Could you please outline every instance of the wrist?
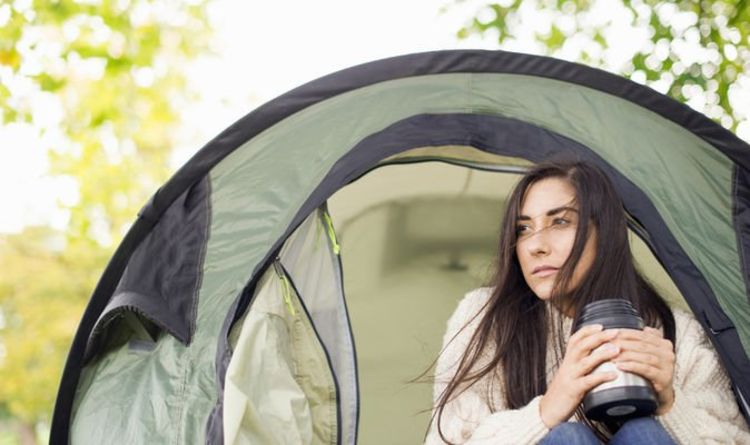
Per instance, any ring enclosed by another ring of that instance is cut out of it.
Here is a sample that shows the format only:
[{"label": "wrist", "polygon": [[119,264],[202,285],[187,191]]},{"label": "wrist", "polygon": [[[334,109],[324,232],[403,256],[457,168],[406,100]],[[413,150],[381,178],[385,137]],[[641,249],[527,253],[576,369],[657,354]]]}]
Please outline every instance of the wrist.
[{"label": "wrist", "polygon": [[547,395],[546,394],[540,399],[539,406],[539,415],[543,423],[547,429],[551,429],[559,424],[561,422],[553,420],[550,416],[548,405]]},{"label": "wrist", "polygon": [[663,415],[668,413],[672,408],[674,404],[675,398],[675,394],[673,388],[670,388],[666,394],[661,394],[659,398],[659,406],[656,412],[657,415]]}]

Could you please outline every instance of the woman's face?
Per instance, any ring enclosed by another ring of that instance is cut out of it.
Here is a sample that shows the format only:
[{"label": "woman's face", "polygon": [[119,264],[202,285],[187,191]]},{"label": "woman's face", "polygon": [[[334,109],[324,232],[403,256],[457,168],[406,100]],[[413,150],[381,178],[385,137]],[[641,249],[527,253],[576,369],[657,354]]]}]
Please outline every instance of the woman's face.
[{"label": "woman's face", "polygon": [[[555,281],[559,271],[569,256],[575,241],[576,228],[578,223],[578,208],[574,187],[565,179],[552,177],[537,181],[528,188],[523,199],[520,214],[516,224],[517,236],[516,253],[525,280],[532,291],[542,300],[548,300],[553,292]],[[575,267],[567,291],[576,288],[592,266],[596,253],[597,236],[595,227],[589,225],[588,236],[579,261]]]}]

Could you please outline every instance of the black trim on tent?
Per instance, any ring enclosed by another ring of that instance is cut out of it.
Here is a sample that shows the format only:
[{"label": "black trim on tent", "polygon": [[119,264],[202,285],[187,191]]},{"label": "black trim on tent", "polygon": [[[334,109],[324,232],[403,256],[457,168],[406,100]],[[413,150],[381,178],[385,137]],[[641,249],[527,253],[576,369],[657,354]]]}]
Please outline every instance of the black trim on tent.
[{"label": "black trim on tent", "polygon": [[750,200],[750,172],[739,168],[735,164],[733,172],[734,185],[733,192],[733,215],[735,231],[737,234],[737,242],[740,255],[742,269],[745,274],[744,278],[749,304],[750,302]]},{"label": "black trim on tent", "polygon": [[[685,128],[723,153],[746,171],[750,171],[750,147],[729,131],[686,106],[646,87],[609,73],[581,65],[545,57],[497,51],[455,50],[407,55],[364,64],[329,75],[299,87],[258,108],[236,122],[207,144],[166,183],[154,195],[151,201],[146,205],[112,257],[94,291],[77,330],[63,373],[53,415],[50,437],[51,443],[67,443],[72,405],[82,367],[87,341],[97,320],[107,304],[134,250],[144,239],[169,206],[188,188],[207,175],[211,168],[244,143],[278,122],[298,111],[342,93],[379,82],[408,77],[447,73],[503,73],[543,77],[573,83],[608,93],[642,106]],[[741,246],[748,242],[744,231]],[[742,270],[747,274],[747,266]]]},{"label": "black trim on tent", "polygon": [[[405,119],[364,139],[338,161],[296,214],[285,234],[272,247],[271,252],[279,250],[286,239],[306,217],[338,190],[362,175],[383,159],[411,148],[454,145],[471,146],[490,153],[523,158],[536,163],[546,160],[563,157],[590,161],[602,168],[613,181],[630,214],[652,235],[650,240],[644,240],[654,252],[678,287],[689,305],[711,340],[734,383],[745,394],[750,394],[750,363],[734,327],[719,305],[708,283],[675,239],[647,196],[634,184],[586,146],[558,134],[518,120],[485,115],[457,114],[421,115]],[[229,363],[228,332],[249,306],[257,278],[275,256],[271,253],[254,269],[253,278],[239,300],[233,304],[234,313],[229,313],[220,337],[217,353],[217,374],[221,389],[218,404],[221,405],[226,367]]]},{"label": "black trim on tent", "polygon": [[111,325],[121,319],[123,312],[133,312],[147,324],[153,323],[157,328],[168,332],[186,346],[190,344],[194,333],[198,293],[202,276],[202,269],[207,242],[210,215],[209,206],[210,187],[208,178],[204,178],[177,199],[135,250],[111,299],[97,321],[87,345],[84,361],[88,362],[107,341]]}]

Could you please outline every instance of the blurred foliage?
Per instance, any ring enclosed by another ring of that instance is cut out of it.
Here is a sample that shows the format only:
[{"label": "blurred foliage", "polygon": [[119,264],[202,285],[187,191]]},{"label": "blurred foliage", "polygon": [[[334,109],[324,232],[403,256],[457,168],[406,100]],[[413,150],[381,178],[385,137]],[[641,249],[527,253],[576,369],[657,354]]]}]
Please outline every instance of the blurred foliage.
[{"label": "blurred foliage", "polygon": [[59,380],[62,365],[89,293],[106,259],[108,249],[71,248],[56,252],[49,246],[59,244],[61,235],[48,228],[28,228],[24,233],[5,237],[0,243],[0,269],[4,271],[0,278],[0,306],[2,310],[1,339],[5,353],[0,371],[0,398],[6,401],[8,410],[11,415],[32,424],[49,416]]},{"label": "blurred foliage", "polygon": [[[579,61],[591,66],[600,67],[627,76],[654,87],[681,102],[690,104],[728,128],[735,130],[739,122],[750,117],[737,114],[737,104],[730,102],[730,90],[741,73],[750,74],[750,1],[740,0],[507,0],[480,6],[471,22],[457,32],[460,39],[473,35],[494,35],[502,46],[527,33],[529,26],[524,13],[536,11],[551,23],[548,28],[533,34],[543,54]],[[633,38],[634,34],[621,32],[624,23],[637,32],[645,32],[648,37],[645,45],[636,49],[631,59],[621,66],[608,66],[608,60],[612,54],[607,50],[616,45],[622,47],[622,39]],[[583,41],[582,50],[570,52],[568,47]]]},{"label": "blurred foliage", "polygon": [[[18,234],[0,236],[0,400],[9,413],[29,425],[49,421],[64,361],[85,304],[114,247],[135,218],[138,210],[169,174],[168,162],[181,107],[189,100],[185,87],[184,69],[188,61],[208,49],[209,31],[205,12],[206,0],[0,0],[0,124],[25,123],[55,142],[49,149],[50,174],[74,183],[77,197],[59,203],[70,217],[64,232],[50,227],[30,227]],[[61,110],[56,116],[50,107]]]}]

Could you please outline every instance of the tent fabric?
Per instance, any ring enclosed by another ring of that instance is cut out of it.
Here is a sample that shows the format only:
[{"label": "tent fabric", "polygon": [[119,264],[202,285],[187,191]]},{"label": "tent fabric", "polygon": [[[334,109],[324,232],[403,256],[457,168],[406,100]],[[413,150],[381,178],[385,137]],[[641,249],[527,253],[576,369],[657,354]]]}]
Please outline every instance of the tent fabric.
[{"label": "tent fabric", "polygon": [[280,262],[288,272],[308,310],[313,324],[330,359],[338,390],[341,443],[356,443],[356,429],[359,402],[358,397],[356,355],[344,293],[342,273],[338,253],[339,245],[327,211],[324,206],[312,213],[287,240],[279,255]]},{"label": "tent fabric", "polygon": [[[551,135],[546,139],[539,137],[522,141],[513,140],[503,128],[513,127],[513,134],[525,134],[520,123],[512,121],[503,126],[501,118],[465,115],[430,115],[416,117],[388,128],[382,132],[371,135],[341,158],[318,189],[312,193],[299,214],[304,215],[310,212],[305,208],[316,206],[335,190],[361,174],[352,165],[367,169],[380,159],[411,146],[435,145],[463,143],[488,150],[521,155],[536,161],[569,149],[578,156],[594,160],[603,168],[611,174],[626,203],[631,214],[643,225],[649,228],[652,235],[651,243],[678,283],[702,322],[708,324],[710,329],[722,337],[723,343],[716,346],[727,355],[737,359],[728,363],[729,370],[737,383],[747,380],[748,368],[742,346],[730,320],[716,301],[708,284],[702,280],[702,274],[682,250],[681,244],[675,241],[662,215],[669,215],[677,222],[679,218],[672,214],[671,202],[662,202],[666,207],[665,211],[659,212],[639,188],[586,147],[558,135]],[[716,223],[712,233],[703,241],[715,256],[714,260],[704,262],[709,266],[724,266],[731,253],[720,253],[715,232],[722,224]],[[691,211],[694,207],[694,195],[686,192],[682,210]],[[682,191],[694,189],[686,176],[684,183],[680,186]],[[707,215],[714,213],[728,214],[729,210],[708,210]],[[684,221],[695,221],[695,216],[686,215]],[[705,204],[712,204],[718,200],[709,198],[705,200]],[[741,316],[742,312],[731,308],[732,314]],[[415,132],[415,128],[429,128],[429,131]],[[698,223],[707,223],[711,218],[702,218]],[[691,227],[676,227],[687,231],[689,236]],[[738,295],[735,290],[721,295]],[[488,121],[483,127],[475,122]],[[735,325],[743,328],[749,325],[740,323]],[[536,134],[549,133],[540,129]],[[632,153],[625,152],[626,156],[633,157]],[[534,151],[526,150],[533,145]]]},{"label": "tent fabric", "polygon": [[140,316],[153,317],[150,321],[174,335],[184,344],[188,344],[195,328],[195,306],[207,236],[209,212],[208,207],[208,182],[204,179],[186,192],[171,206],[136,250],[112,297],[96,323],[87,348],[86,359],[94,355],[101,339],[106,333],[107,326],[124,312],[137,312]]},{"label": "tent fabric", "polygon": [[[294,230],[335,191],[373,168],[385,158],[421,146],[471,146],[493,153],[509,153],[532,163],[570,147],[579,156],[594,160],[613,175],[637,224],[645,227],[650,243],[673,277],[714,343],[740,394],[750,394],[750,364],[746,355],[750,339],[750,304],[747,297],[748,199],[746,174],[750,169],[747,144],[700,114],[645,87],[607,73],[553,59],[499,52],[448,51],[399,57],[346,70],[302,86],[249,114],[213,140],[154,195],[108,265],[85,313],[66,364],[52,426],[52,439],[66,444],[74,401],[85,392],[78,384],[83,372],[87,383],[119,357],[119,365],[139,375],[132,385],[150,385],[149,372],[179,363],[183,371],[158,382],[170,400],[171,433],[181,442],[204,436],[207,443],[220,443],[224,380],[230,357],[229,333],[249,307],[258,281]],[[179,195],[201,180],[210,184],[206,243],[195,304],[195,330],[187,343],[174,335],[160,335],[152,352],[136,366],[126,361],[123,347],[84,368],[83,357],[93,329],[118,286],[126,268],[137,268],[137,251]],[[438,136],[444,124],[464,136]],[[395,136],[412,135],[412,145],[395,143]],[[561,145],[527,145],[532,141],[546,138]],[[388,148],[368,146],[366,141],[382,138]],[[492,140],[493,124],[505,121],[505,125]],[[171,406],[191,406],[187,412]],[[112,388],[115,399],[120,389]]]},{"label": "tent fabric", "polygon": [[734,185],[733,196],[734,210],[733,208],[734,223],[737,233],[737,241],[740,248],[744,273],[746,294],[750,303],[750,200],[750,170],[745,169],[735,166],[734,171]]},{"label": "tent fabric", "polygon": [[[418,146],[422,144],[440,145],[461,142],[483,148],[490,152],[525,157],[536,162],[565,153],[578,157],[593,160],[610,173],[625,201],[628,211],[641,224],[647,224],[652,239],[647,241],[656,249],[661,251],[662,261],[672,268],[675,274],[680,274],[679,269],[685,269],[683,282],[685,288],[693,288],[695,277],[702,281],[701,274],[688,260],[681,260],[680,244],[671,239],[671,232],[662,230],[667,224],[659,215],[668,214],[675,220],[691,221],[690,215],[682,212],[697,211],[686,202],[681,203],[661,202],[661,213],[650,204],[651,200],[644,193],[617,170],[612,168],[591,150],[572,140],[537,129],[521,122],[489,116],[463,115],[428,115],[414,117],[371,136],[349,152],[348,156],[356,156],[357,151],[372,155],[377,149],[398,151],[404,146]],[[718,331],[726,327],[726,321],[710,319],[713,329]],[[416,126],[436,128],[426,135],[412,131]],[[704,300],[704,295],[693,292],[688,295],[695,303]],[[728,254],[718,252],[714,257],[721,266]],[[696,227],[678,227],[688,235]],[[733,313],[732,303],[729,299],[723,301]],[[718,271],[710,271],[710,275],[720,275]],[[711,292],[705,284],[702,292]],[[721,317],[710,312],[708,317]],[[718,214],[722,209],[711,209]],[[535,147],[532,152],[526,147]]]},{"label": "tent fabric", "polygon": [[224,426],[225,443],[238,445],[263,443],[285,445],[308,444],[336,444],[338,439],[337,389],[326,352],[319,341],[307,312],[284,270],[276,262],[276,267],[269,269],[260,282],[258,292],[240,328],[235,345],[236,356],[228,365],[225,404],[227,414]]},{"label": "tent fabric", "polygon": [[[109,443],[114,437],[126,443],[159,442],[159,431],[169,430],[174,422],[179,421],[179,406],[170,402],[171,381],[182,381],[186,372],[172,353],[173,348],[183,349],[190,341],[195,325],[195,307],[206,245],[209,214],[208,207],[209,185],[205,179],[184,192],[171,206],[136,250],[111,300],[100,317],[89,341],[88,358],[92,363],[86,368],[77,389],[75,410],[77,414],[71,425],[70,440],[75,443]],[[144,408],[151,412],[141,422],[133,423],[133,407]],[[175,345],[166,344],[165,338],[174,340]],[[139,330],[133,338],[127,333]],[[139,368],[149,372],[133,372]],[[106,431],[102,431],[101,425],[107,425]],[[153,380],[153,374],[162,376]]]}]

